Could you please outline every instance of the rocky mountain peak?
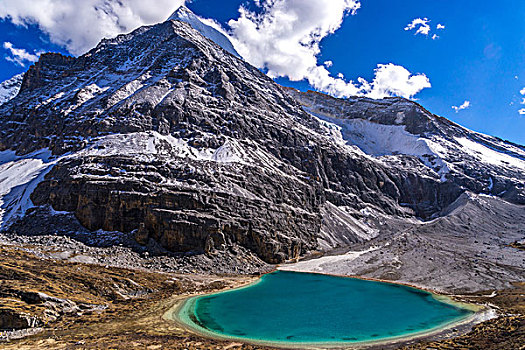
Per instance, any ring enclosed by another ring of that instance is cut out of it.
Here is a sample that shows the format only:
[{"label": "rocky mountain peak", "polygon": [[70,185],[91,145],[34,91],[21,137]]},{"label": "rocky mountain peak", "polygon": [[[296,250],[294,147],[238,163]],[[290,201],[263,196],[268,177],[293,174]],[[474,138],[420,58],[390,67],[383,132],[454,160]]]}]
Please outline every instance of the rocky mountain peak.
[{"label": "rocky mountain peak", "polygon": [[21,91],[31,90],[36,89],[54,81],[56,75],[70,68],[75,61],[75,58],[70,56],[66,56],[59,53],[45,53],[40,56],[38,61],[30,67],[24,75],[23,81],[21,85]]},{"label": "rocky mountain peak", "polygon": [[168,20],[173,20],[185,22],[189,24],[196,30],[204,36],[223,48],[230,53],[239,58],[242,58],[237,52],[234,47],[227,35],[222,32],[216,27],[212,26],[212,22],[207,22],[196,15],[189,9],[185,6],[181,6],[170,16]]},{"label": "rocky mountain peak", "polygon": [[178,9],[174,11],[168,19],[169,20],[180,20],[180,18],[185,17],[196,17],[196,16],[190,9],[183,5],[178,8]]},{"label": "rocky mountain peak", "polygon": [[[302,93],[280,87],[260,71],[216,44],[191,21],[171,20],[104,41],[78,59],[54,54],[43,55],[24,77],[24,88],[15,98],[0,106],[0,148],[5,164],[20,161],[20,176],[0,193],[7,196],[0,217],[10,218],[4,228],[20,217],[24,227],[31,218],[23,214],[33,205],[71,213],[87,231],[107,230],[131,233],[141,245],[154,241],[171,252],[223,253],[235,246],[250,250],[269,263],[290,260],[321,246],[328,248],[368,240],[377,235],[384,217],[415,220],[436,218],[465,191],[495,195],[517,203],[525,203],[523,171],[525,164],[517,155],[525,154],[521,148],[467,131],[435,116],[417,104],[400,98],[373,100],[361,97],[342,100],[315,93]],[[484,159],[479,147],[495,153]],[[183,8],[177,16],[192,18]],[[22,199],[15,196],[18,190],[24,193]],[[35,165],[30,172],[24,166]],[[488,163],[480,169],[479,161]],[[59,221],[53,229],[61,230]]]}]

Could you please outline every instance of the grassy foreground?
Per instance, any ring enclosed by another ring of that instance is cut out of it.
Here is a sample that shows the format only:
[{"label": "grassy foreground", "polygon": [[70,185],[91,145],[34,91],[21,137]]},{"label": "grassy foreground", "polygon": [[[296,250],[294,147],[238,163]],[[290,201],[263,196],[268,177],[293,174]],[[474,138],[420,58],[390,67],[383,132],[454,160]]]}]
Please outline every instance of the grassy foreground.
[{"label": "grassy foreground", "polygon": [[[24,249],[6,246],[0,248],[0,319],[32,318],[43,331],[21,339],[10,339],[14,334],[2,333],[4,340],[0,342],[0,348],[5,349],[238,349],[261,349],[261,347],[233,342],[206,339],[189,333],[172,322],[163,319],[162,315],[181,298],[197,293],[208,292],[237,287],[252,282],[257,276],[239,276],[153,273],[145,271],[121,269],[101,266],[67,262],[40,257]],[[525,349],[525,283],[520,283],[510,290],[500,291],[493,298],[483,298],[472,296],[471,300],[492,303],[500,308],[504,316],[478,325],[469,333],[452,339],[435,342],[422,341],[416,344],[405,344],[406,349]]]}]

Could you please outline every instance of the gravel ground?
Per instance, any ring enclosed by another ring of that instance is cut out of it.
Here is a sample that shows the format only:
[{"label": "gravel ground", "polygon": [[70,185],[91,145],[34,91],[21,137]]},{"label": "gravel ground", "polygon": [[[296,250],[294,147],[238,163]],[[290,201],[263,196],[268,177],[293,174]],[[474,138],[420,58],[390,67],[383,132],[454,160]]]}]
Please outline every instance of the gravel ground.
[{"label": "gravel ground", "polygon": [[361,245],[356,245],[344,255],[329,256],[280,267],[286,270],[344,275],[351,275],[403,282],[446,293],[461,293],[510,288],[512,282],[525,281],[525,251],[514,243],[522,240],[525,236],[525,207],[511,204],[496,198],[485,196],[463,195],[453,206],[446,216],[427,223],[418,223],[403,231],[381,236]]}]

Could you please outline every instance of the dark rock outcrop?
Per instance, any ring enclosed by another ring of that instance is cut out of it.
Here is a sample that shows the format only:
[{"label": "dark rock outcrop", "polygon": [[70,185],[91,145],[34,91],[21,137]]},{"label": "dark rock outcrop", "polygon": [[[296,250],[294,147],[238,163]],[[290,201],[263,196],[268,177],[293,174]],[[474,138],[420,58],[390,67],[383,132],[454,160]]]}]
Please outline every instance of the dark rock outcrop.
[{"label": "dark rock outcrop", "polygon": [[4,309],[0,308],[0,329],[5,331],[10,330],[20,330],[37,327],[38,327],[44,324],[37,318],[25,313],[17,312],[11,309]]}]

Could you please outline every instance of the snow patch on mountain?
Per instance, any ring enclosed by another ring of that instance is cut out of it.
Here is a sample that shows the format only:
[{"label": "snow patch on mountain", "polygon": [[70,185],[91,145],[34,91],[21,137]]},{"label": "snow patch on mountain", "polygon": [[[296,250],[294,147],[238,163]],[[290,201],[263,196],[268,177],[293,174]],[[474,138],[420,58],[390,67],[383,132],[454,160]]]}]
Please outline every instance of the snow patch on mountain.
[{"label": "snow patch on mountain", "polygon": [[15,76],[1,83],[0,84],[0,105],[4,104],[13,98],[18,94],[22,84],[24,73]]},{"label": "snow patch on mountain", "polygon": [[189,159],[197,161],[210,161],[220,163],[237,163],[248,164],[253,162],[253,158],[248,153],[248,152],[237,140],[231,139],[226,140],[222,146],[218,148],[195,147],[191,145],[192,140],[173,137],[172,135],[163,135],[157,132],[136,132],[138,133],[120,134],[114,134],[90,140],[90,146],[76,154],[79,156],[106,156],[123,155],[137,157],[141,160],[146,161],[158,158],[160,156],[166,156],[172,158],[180,158]]},{"label": "snow patch on mountain", "polygon": [[195,29],[199,32],[205,37],[211,40],[221,47],[235,56],[240,58],[242,57],[238,54],[233,45],[226,35],[222,33],[217,29],[211,26],[212,23],[204,23],[208,21],[208,20],[203,19],[194,14],[191,10],[184,6],[182,6],[170,16],[169,20],[178,20],[189,24]]},{"label": "snow patch on mountain", "polygon": [[337,143],[340,144],[347,144],[347,143],[343,137],[342,132],[342,127],[331,122],[323,119],[314,113],[310,111],[309,112],[310,114],[318,120],[320,124],[324,127],[325,133],[325,135],[329,137]]},{"label": "snow patch on mountain", "polygon": [[43,149],[24,156],[18,156],[12,151],[6,151],[0,152],[0,229],[7,227],[7,225],[20,215],[24,215],[27,210],[33,206],[30,196],[39,183],[44,180],[45,175],[50,171],[58,159],[52,160],[51,153],[48,149]]},{"label": "snow patch on mountain", "polygon": [[113,106],[128,98],[133,95],[142,88],[147,85],[146,81],[151,78],[150,72],[146,73],[137,79],[130,82],[126,84],[115,92],[108,100],[108,106]]},{"label": "snow patch on mountain", "polygon": [[[395,155],[401,154],[419,157],[423,163],[441,176],[443,181],[446,180],[444,176],[450,172],[448,164],[440,158],[447,152],[445,148],[439,145],[446,141],[438,137],[434,140],[417,136],[406,131],[404,125],[387,125],[376,123],[363,119],[346,119],[334,117],[325,114],[315,113],[308,107],[303,107],[307,112],[323,121],[328,128],[335,131],[333,135],[334,140],[339,142],[341,138],[349,145],[355,145],[366,154],[376,157]],[[399,124],[401,121],[401,115],[398,115]]]},{"label": "snow patch on mountain", "polygon": [[190,145],[191,141],[174,137],[170,135],[162,135],[156,132],[140,132],[127,134],[115,134],[88,140],[84,140],[90,145],[78,152],[57,157],[53,157],[50,150],[44,149],[22,156],[17,156],[15,152],[10,150],[0,152],[0,230],[6,228],[15,220],[25,214],[27,210],[34,206],[30,198],[32,193],[57,162],[70,158],[86,156],[132,156],[144,161],[149,161],[162,156],[184,158],[199,161],[208,161],[225,164],[237,163],[246,165],[254,160],[237,140],[228,140],[220,147],[216,149],[203,147],[199,148]]},{"label": "snow patch on mountain", "polygon": [[462,146],[463,151],[471,155],[475,158],[484,163],[498,166],[507,167],[515,167],[520,169],[525,170],[525,161],[521,159],[514,157],[510,155],[488,147],[480,143],[470,140],[466,138],[458,138],[460,137],[454,139]]},{"label": "snow patch on mountain", "polygon": [[380,247],[374,246],[362,251],[350,251],[344,254],[340,255],[325,256],[318,258],[285,265],[278,266],[278,270],[285,271],[303,272],[320,273],[324,273],[329,274],[331,269],[335,266],[340,266],[351,262],[369,253],[380,249]]},{"label": "snow patch on mountain", "polygon": [[213,153],[212,159],[217,162],[226,163],[244,163],[247,157],[246,153],[243,148],[236,142],[232,140],[228,140],[219,148]]},{"label": "snow patch on mountain", "polygon": [[80,90],[77,94],[77,106],[79,106],[90,100],[94,98],[101,93],[106,92],[109,88],[109,86],[104,87],[100,87],[96,84],[91,84]]}]

